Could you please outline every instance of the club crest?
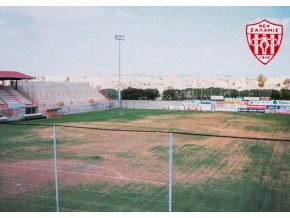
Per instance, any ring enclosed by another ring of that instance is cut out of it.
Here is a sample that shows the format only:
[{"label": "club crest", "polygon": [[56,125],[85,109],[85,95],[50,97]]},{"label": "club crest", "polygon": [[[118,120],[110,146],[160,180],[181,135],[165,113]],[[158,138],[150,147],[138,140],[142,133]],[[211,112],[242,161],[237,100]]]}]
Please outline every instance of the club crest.
[{"label": "club crest", "polygon": [[265,65],[271,61],[277,53],[280,47],[282,41],[283,33],[283,25],[277,24],[272,23],[266,20],[259,21],[261,22],[246,25],[246,35],[248,43],[250,49],[254,55],[261,63]]}]

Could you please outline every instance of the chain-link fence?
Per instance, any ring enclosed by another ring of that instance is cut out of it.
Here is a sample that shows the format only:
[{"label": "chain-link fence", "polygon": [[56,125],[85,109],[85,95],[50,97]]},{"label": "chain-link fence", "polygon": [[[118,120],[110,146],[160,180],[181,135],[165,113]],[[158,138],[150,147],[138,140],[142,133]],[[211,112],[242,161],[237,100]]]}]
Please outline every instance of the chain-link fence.
[{"label": "chain-link fence", "polygon": [[0,211],[7,211],[184,211],[290,211],[290,139],[258,139],[247,137],[241,137],[169,132],[127,130],[117,129],[104,129],[87,127],[52,125],[43,126],[37,125],[16,125],[2,124],[0,128]]},{"label": "chain-link fence", "polygon": [[228,137],[224,138],[220,138],[205,136],[196,136],[175,134],[174,143],[174,185],[173,187],[174,211],[290,211],[290,185],[289,181],[290,165],[290,143],[281,141],[238,139]]},{"label": "chain-link fence", "polygon": [[[60,116],[71,114],[78,114],[90,112],[94,111],[98,111],[103,110],[115,108],[117,107],[115,103],[112,101],[105,101],[107,102],[102,102],[92,103],[86,102],[78,104],[74,104],[67,106],[62,106],[60,112]],[[46,109],[41,108],[44,110]]]},{"label": "chain-link fence", "polygon": [[56,211],[55,198],[55,187],[53,161],[54,153],[52,143],[53,141],[52,126],[45,127],[39,126],[36,128],[32,126],[14,125],[1,125],[0,128],[0,197],[0,211]]},{"label": "chain-link fence", "polygon": [[[168,170],[167,155],[157,160],[152,153],[161,150],[167,150],[168,140],[168,136],[163,134],[153,133],[139,133],[133,132],[111,131],[92,129],[57,126],[58,163],[60,210],[63,211],[69,208],[69,210],[100,211],[167,211],[167,193],[166,189],[168,174]],[[160,204],[156,208],[156,200]]]}]

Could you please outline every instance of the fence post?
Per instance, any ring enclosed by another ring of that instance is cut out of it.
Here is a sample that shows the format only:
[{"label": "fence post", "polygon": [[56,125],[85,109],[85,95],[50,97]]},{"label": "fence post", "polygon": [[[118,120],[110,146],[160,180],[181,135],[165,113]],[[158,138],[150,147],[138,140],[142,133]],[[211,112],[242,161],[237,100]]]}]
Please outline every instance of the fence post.
[{"label": "fence post", "polygon": [[173,175],[173,134],[174,133],[170,132],[169,149],[169,212],[172,212],[172,184],[173,178],[171,177],[173,177],[172,173]]},{"label": "fence post", "polygon": [[59,204],[58,187],[58,175],[57,158],[57,150],[56,145],[57,147],[56,140],[56,127],[54,123],[53,125],[53,131],[54,147],[54,168],[55,180],[55,184],[56,200],[56,208],[58,213],[59,211]]}]

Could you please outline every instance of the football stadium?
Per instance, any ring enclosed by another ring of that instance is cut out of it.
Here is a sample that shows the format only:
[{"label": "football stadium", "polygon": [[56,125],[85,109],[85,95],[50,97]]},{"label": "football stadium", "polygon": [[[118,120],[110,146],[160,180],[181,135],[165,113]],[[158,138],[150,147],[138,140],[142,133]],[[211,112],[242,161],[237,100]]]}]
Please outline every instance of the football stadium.
[{"label": "football stadium", "polygon": [[143,100],[113,100],[105,93],[84,82],[62,82],[34,81],[34,77],[16,71],[0,71],[0,114],[1,118],[0,131],[0,211],[153,211],[157,212],[180,211],[290,211],[290,101],[256,97],[251,96],[231,98],[223,96],[211,96],[207,99],[179,101]]},{"label": "football stadium", "polygon": [[282,6],[271,7],[268,1],[264,7],[242,7],[206,6],[168,7],[94,6],[56,7],[52,6],[0,7],[0,212],[290,212],[290,36],[290,7]]}]

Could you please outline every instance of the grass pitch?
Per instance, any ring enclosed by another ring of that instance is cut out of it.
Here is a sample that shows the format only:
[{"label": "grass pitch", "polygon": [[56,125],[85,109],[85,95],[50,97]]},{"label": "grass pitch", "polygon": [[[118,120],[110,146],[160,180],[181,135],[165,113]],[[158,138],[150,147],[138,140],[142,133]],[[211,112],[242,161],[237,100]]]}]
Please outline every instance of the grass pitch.
[{"label": "grass pitch", "polygon": [[[57,127],[58,160],[59,168],[59,194],[61,211],[168,211],[168,134],[117,132]],[[180,135],[174,134],[173,211],[290,211],[290,143],[226,139],[208,137]],[[56,211],[55,199],[52,128],[35,126],[0,125],[0,211]],[[53,124],[51,123],[81,126],[126,129],[175,130],[179,131],[265,137],[289,138],[290,119],[288,115],[221,113],[181,111],[145,110],[125,110],[120,109],[76,115],[70,115],[53,119],[26,121],[21,123]]]}]

